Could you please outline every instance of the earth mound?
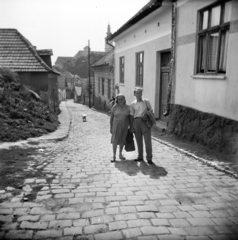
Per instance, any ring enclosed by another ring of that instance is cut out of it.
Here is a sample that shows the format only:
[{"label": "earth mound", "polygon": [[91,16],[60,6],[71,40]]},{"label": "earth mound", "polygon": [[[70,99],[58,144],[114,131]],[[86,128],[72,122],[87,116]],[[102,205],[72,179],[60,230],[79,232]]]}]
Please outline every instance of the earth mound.
[{"label": "earth mound", "polygon": [[19,140],[23,140],[32,137],[38,137],[48,133],[56,130],[59,124],[58,119],[57,113],[52,113],[49,109],[47,105],[41,101],[38,95],[32,91],[26,86],[21,83],[17,74],[7,69],[0,68],[0,142],[14,142]]}]

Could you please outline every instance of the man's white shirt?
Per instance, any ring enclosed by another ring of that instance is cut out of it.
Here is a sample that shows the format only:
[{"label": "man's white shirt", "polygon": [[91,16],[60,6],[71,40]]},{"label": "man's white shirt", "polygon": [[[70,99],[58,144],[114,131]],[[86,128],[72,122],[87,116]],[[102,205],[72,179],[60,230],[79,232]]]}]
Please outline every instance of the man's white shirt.
[{"label": "man's white shirt", "polygon": [[151,105],[148,99],[142,98],[142,101],[138,102],[137,99],[132,102],[130,106],[130,116],[131,114],[134,118],[143,117],[145,113],[147,110],[147,105],[149,109],[153,109],[151,107]]}]

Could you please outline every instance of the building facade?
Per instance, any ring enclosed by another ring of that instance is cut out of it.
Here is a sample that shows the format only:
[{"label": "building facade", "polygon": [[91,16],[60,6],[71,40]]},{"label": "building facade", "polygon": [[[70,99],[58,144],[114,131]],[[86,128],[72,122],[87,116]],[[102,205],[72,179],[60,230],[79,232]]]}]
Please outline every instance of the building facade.
[{"label": "building facade", "polygon": [[159,123],[161,123],[166,127],[168,132],[178,135],[188,140],[197,142],[226,153],[238,153],[238,112],[237,108],[238,100],[237,93],[238,83],[237,79],[238,73],[237,63],[238,49],[238,0],[210,0],[206,1],[188,0],[177,0],[167,1],[151,0],[125,24],[109,37],[115,44],[115,85],[119,85],[119,90],[125,94],[128,103],[134,99],[133,92],[134,87],[138,86],[143,88],[143,94],[145,98],[149,98]]},{"label": "building facade", "polygon": [[171,44],[171,1],[160,1],[152,0],[147,4],[127,22],[108,38],[115,43],[115,84],[119,86],[119,91],[124,94],[128,103],[132,102],[134,100],[134,96],[133,92],[135,87],[143,87],[143,96],[149,99],[154,110],[156,118],[163,123],[166,124],[168,120],[162,114],[166,107],[167,85],[167,81],[169,77],[169,68]]},{"label": "building facade", "polygon": [[169,131],[173,133],[184,137],[189,140],[201,143],[213,149],[217,149],[222,152],[231,153],[236,153],[238,149],[237,138],[238,140],[238,93],[237,95],[238,83],[237,79],[238,73],[237,63],[238,47],[238,1],[234,0],[226,1],[218,1],[214,0],[204,1],[198,1],[194,0],[184,1],[176,1],[176,13],[175,68],[174,75],[175,91],[172,98],[172,109],[170,115]]},{"label": "building facade", "polygon": [[92,65],[91,66],[91,70],[92,70],[94,74],[93,89],[94,103],[94,107],[98,109],[103,110],[109,111],[111,107],[107,106],[110,101],[115,95],[115,91],[114,72],[114,50],[112,49],[103,56],[102,58],[97,61]]}]

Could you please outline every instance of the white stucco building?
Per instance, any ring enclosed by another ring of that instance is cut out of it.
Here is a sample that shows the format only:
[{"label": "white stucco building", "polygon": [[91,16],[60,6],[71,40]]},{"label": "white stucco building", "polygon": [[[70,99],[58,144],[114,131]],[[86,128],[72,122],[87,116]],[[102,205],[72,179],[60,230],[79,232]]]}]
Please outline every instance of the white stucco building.
[{"label": "white stucco building", "polygon": [[162,114],[166,104],[167,87],[166,85],[169,73],[169,68],[171,41],[171,1],[160,1],[152,0],[147,4],[137,13],[120,28],[108,38],[115,43],[114,54],[115,58],[115,84],[119,86],[120,93],[124,94],[128,103],[134,100],[134,96],[133,92],[135,87],[139,86],[143,88],[143,96],[149,99],[154,110],[156,118],[162,121],[166,121],[166,118]]},{"label": "white stucco building", "polygon": [[238,153],[238,96],[237,92],[238,86],[238,0],[151,0],[120,28],[108,38],[115,42],[115,85],[119,86],[120,92],[125,94],[128,103],[134,99],[133,91],[136,86],[142,87],[144,97],[149,99],[154,109],[155,115],[159,123],[170,132],[192,141],[203,144],[211,148],[230,153]]},{"label": "white stucco building", "polygon": [[177,16],[176,20],[177,24],[176,55],[176,68],[175,82],[176,82],[174,103],[206,112],[238,121],[238,28],[238,0],[225,1],[209,0],[205,1],[189,0],[181,0],[177,2]]}]

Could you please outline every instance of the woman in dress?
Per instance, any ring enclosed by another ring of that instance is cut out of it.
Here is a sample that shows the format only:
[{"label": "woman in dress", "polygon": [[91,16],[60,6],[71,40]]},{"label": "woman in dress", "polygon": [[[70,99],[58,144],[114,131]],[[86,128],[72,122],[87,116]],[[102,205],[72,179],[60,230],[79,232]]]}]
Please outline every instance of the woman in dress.
[{"label": "woman in dress", "polygon": [[116,158],[117,145],[119,145],[119,157],[121,160],[125,160],[125,158],[122,154],[123,148],[126,142],[126,136],[128,131],[128,127],[131,126],[129,117],[130,115],[130,109],[129,105],[126,104],[125,96],[121,94],[120,94],[116,96],[116,102],[114,106],[113,106],[111,110],[110,127],[110,133],[112,134],[111,138],[111,142],[113,146],[113,158],[110,162],[115,162]]}]

